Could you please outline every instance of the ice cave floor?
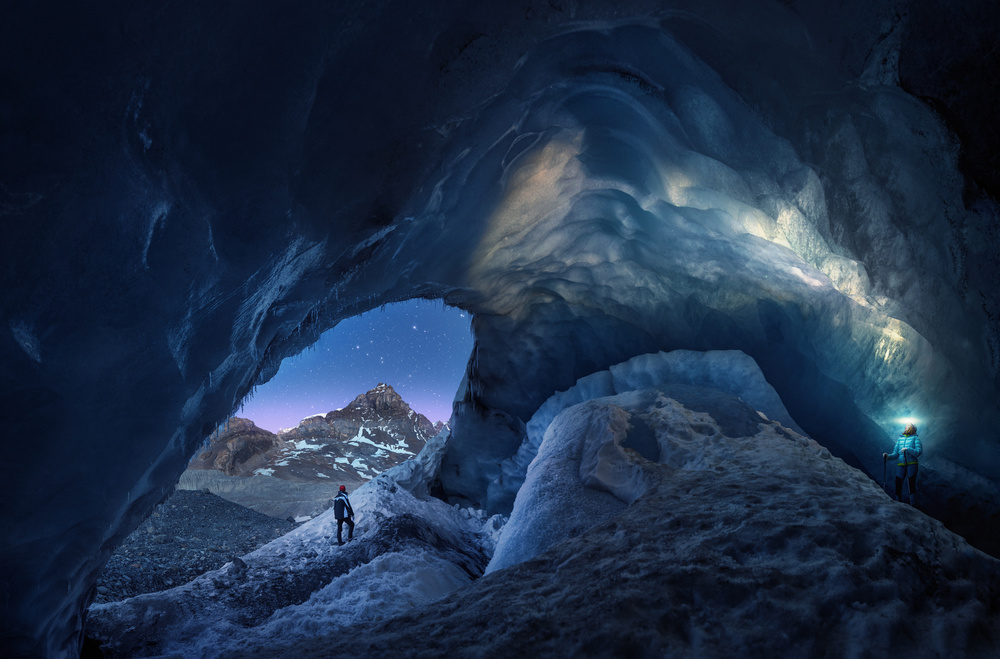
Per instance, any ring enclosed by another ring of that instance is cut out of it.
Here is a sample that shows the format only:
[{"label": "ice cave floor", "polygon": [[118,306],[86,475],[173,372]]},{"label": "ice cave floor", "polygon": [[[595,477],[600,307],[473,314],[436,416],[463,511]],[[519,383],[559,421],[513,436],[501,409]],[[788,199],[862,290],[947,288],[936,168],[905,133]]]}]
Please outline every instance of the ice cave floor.
[{"label": "ice cave floor", "polygon": [[383,475],[356,492],[360,538],[340,549],[329,540],[332,523],[328,513],[246,557],[247,569],[229,567],[174,590],[92,608],[89,634],[106,642],[106,650],[130,656],[280,657],[595,656],[790,657],[993,656],[1000,636],[1000,561],[980,552],[921,511],[891,499],[877,484],[812,441],[762,417],[735,397],[694,387],[651,389],[583,402],[560,413],[548,428],[485,576],[477,578],[497,540],[498,520],[464,512],[426,496],[421,480],[431,473],[443,440],[432,441],[416,463]]}]

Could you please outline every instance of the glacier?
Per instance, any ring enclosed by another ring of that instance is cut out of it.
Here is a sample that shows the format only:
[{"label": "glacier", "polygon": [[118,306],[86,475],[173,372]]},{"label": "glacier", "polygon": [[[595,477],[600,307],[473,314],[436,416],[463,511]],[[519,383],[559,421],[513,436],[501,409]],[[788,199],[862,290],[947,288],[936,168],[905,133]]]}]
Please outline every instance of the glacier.
[{"label": "glacier", "polygon": [[[954,10],[939,0],[816,1],[653,0],[409,4],[388,0],[375,3],[143,3],[136,6],[14,3],[0,29],[0,213],[4,217],[0,278],[0,408],[7,427],[0,555],[2,645],[16,656],[76,655],[93,584],[113,548],[168,494],[203,439],[281,365],[343,319],[406,298],[438,299],[472,313],[475,346],[454,406],[451,437],[427,486],[456,504],[491,515],[513,513],[541,439],[529,424],[551,396],[641,355],[738,351],[754,362],[788,416],[756,408],[874,479],[901,418],[916,418],[925,442],[919,508],[983,550],[998,556],[1000,308],[996,155],[1000,146],[991,111],[997,18],[985,0]],[[622,512],[648,509],[647,493]],[[720,494],[705,488],[703,507]]]}]

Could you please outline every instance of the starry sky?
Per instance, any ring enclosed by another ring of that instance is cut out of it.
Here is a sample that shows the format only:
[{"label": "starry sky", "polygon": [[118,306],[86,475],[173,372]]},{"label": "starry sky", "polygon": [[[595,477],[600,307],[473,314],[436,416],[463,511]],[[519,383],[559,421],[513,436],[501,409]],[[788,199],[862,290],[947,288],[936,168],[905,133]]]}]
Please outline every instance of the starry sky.
[{"label": "starry sky", "polygon": [[273,432],[296,426],[302,418],[341,408],[382,381],[391,385],[413,409],[433,422],[450,418],[452,401],[460,383],[473,345],[470,315],[461,310],[445,306],[440,301],[410,300],[347,319],[325,333],[313,347],[282,362],[278,373],[246,402],[236,416],[251,419],[257,426]]}]

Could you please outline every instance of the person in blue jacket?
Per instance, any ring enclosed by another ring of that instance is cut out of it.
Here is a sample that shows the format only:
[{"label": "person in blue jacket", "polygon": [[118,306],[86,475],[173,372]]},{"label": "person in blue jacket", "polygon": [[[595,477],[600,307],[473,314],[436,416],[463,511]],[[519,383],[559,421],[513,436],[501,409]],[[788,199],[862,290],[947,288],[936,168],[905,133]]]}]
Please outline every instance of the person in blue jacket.
[{"label": "person in blue jacket", "polygon": [[897,462],[895,482],[896,499],[902,502],[902,489],[904,477],[907,481],[909,500],[910,505],[916,505],[916,479],[918,468],[918,459],[922,452],[922,446],[915,425],[907,424],[901,435],[896,441],[891,454],[883,454],[884,460],[893,458]]},{"label": "person in blue jacket", "polygon": [[340,485],[338,493],[334,500],[335,516],[337,520],[337,536],[339,545],[343,545],[342,533],[343,523],[348,523],[348,541],[353,540],[354,523],[353,519],[354,513],[348,498],[345,485]]}]

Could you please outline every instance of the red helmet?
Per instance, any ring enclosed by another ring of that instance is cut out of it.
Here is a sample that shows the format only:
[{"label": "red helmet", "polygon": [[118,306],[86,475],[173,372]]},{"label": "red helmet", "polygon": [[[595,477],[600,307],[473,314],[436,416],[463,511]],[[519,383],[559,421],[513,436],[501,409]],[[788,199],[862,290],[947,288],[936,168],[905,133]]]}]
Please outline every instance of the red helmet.
[{"label": "red helmet", "polygon": [[344,485],[340,485],[339,490],[342,492],[346,492],[346,486]]}]

